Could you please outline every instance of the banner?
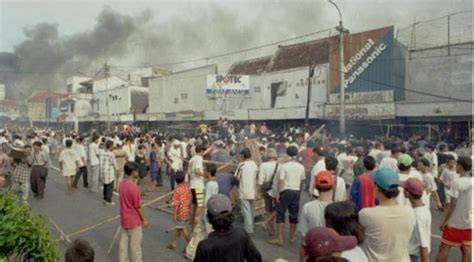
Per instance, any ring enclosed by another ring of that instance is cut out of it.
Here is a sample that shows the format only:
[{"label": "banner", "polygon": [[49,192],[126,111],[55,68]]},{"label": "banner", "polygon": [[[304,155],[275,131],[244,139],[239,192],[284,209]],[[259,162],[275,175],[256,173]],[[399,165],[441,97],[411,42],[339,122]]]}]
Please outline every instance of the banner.
[{"label": "banner", "polygon": [[209,96],[219,95],[240,96],[245,95],[250,95],[249,76],[243,75],[217,75],[207,75],[207,83],[206,94]]}]

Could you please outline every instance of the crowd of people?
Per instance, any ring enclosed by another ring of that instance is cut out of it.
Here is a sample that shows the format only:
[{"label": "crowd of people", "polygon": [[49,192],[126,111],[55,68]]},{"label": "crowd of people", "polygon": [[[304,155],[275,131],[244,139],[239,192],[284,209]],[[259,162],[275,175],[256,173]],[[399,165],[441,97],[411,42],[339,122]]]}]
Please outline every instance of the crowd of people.
[{"label": "crowd of people", "polygon": [[[55,132],[51,130],[4,130],[0,135],[0,144],[8,144],[0,154],[0,177],[6,177],[9,190],[17,194],[20,202],[27,205],[30,190],[39,201],[47,196],[47,178],[49,168],[57,158],[60,173],[65,177],[65,193],[73,195],[82,177],[82,186],[96,194],[102,186],[102,198],[105,206],[114,206],[113,191],[118,192],[118,204],[120,208],[121,233],[119,261],[142,261],[141,243],[143,238],[142,228],[146,228],[150,223],[143,210],[142,198],[152,187],[169,187],[171,194],[167,202],[174,207],[174,236],[167,247],[173,251],[182,237],[186,243],[185,257],[195,261],[262,261],[262,257],[252,240],[257,226],[276,236],[267,243],[278,246],[285,246],[285,223],[289,222],[289,242],[301,241],[298,261],[429,261],[431,251],[432,217],[431,212],[446,212],[441,226],[442,234],[436,261],[447,261],[451,247],[460,248],[463,261],[471,261],[472,195],[472,152],[469,144],[448,144],[441,141],[428,141],[423,135],[404,140],[396,137],[365,139],[348,138],[335,139],[324,128],[316,131],[304,128],[273,131],[263,123],[240,126],[222,118],[216,126],[211,128],[203,122],[195,129],[178,132],[151,131],[143,132],[128,127],[112,132],[92,132],[85,134]],[[85,241],[79,240],[72,244],[66,256],[94,255]],[[259,222],[255,221],[258,199],[263,199],[265,213]],[[5,148],[19,148],[22,153],[13,159]],[[259,152],[242,146],[243,142],[252,140]],[[239,210],[244,223],[235,220],[235,215]]]}]

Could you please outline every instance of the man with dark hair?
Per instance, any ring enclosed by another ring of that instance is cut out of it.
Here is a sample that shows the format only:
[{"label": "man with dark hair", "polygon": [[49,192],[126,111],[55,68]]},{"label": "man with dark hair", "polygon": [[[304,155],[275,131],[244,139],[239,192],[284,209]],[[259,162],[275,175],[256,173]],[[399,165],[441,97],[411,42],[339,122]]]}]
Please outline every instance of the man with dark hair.
[{"label": "man with dark hair", "polygon": [[193,229],[200,220],[202,214],[202,210],[204,203],[204,187],[205,189],[204,176],[205,176],[204,171],[203,156],[207,148],[203,145],[198,145],[196,148],[196,155],[193,156],[189,162],[188,169],[188,181],[190,181],[190,186],[192,194],[192,200],[193,208],[192,212],[193,216],[192,223],[192,227]]},{"label": "man with dark hair", "polygon": [[77,185],[81,176],[83,177],[83,184],[84,188],[88,188],[88,176],[87,163],[87,159],[86,152],[84,146],[84,138],[82,137],[78,137],[75,144],[74,144],[73,148],[76,152],[79,158],[78,169],[78,171],[74,178],[73,187],[73,188],[77,188]]},{"label": "man with dark hair", "polygon": [[76,150],[72,149],[73,141],[68,138],[65,142],[66,148],[62,150],[59,157],[60,171],[66,178],[68,193],[70,194],[74,192],[73,183],[74,176],[78,173],[79,166],[80,162],[79,157]]},{"label": "man with dark hair", "polygon": [[364,167],[364,173],[361,175],[355,178],[351,188],[351,197],[352,201],[357,205],[358,210],[369,207],[375,207],[375,191],[373,177],[373,172],[376,166],[376,161],[374,157],[369,155],[364,157],[363,161]]},{"label": "man with dark hair", "polygon": [[452,247],[460,247],[462,254],[462,261],[472,261],[472,255],[471,251],[472,241],[472,188],[473,180],[471,170],[472,172],[472,159],[468,157],[459,157],[457,161],[457,172],[460,177],[452,182],[449,193],[451,198],[445,218],[441,226],[442,233],[441,244],[439,250],[438,256],[436,261],[447,261],[451,246]]},{"label": "man with dark hair", "polygon": [[325,161],[325,153],[324,149],[320,146],[313,147],[314,159],[315,164],[312,168],[311,173],[310,182],[308,190],[309,195],[317,197],[318,196],[318,192],[315,188],[314,181],[314,179],[319,172],[325,170],[326,170]]},{"label": "man with dark hair", "polygon": [[339,176],[337,174],[338,161],[336,157],[332,156],[326,156],[325,159],[326,170],[332,173],[335,178],[335,186],[333,190],[333,201],[343,201],[347,200],[346,193],[346,185],[343,179]]},{"label": "man with dark hair", "polygon": [[364,208],[359,213],[359,221],[365,230],[366,238],[362,246],[370,261],[410,261],[408,253],[408,244],[415,225],[415,216],[413,211],[410,207],[403,205],[399,205],[396,198],[399,193],[399,177],[392,169],[382,168],[375,172],[374,178],[376,193],[378,199],[380,203],[378,206],[371,208]]},{"label": "man with dark hair", "polygon": [[277,205],[276,210],[276,218],[278,233],[277,238],[269,241],[270,244],[282,246],[284,242],[283,236],[284,232],[284,226],[286,213],[287,209],[289,213],[290,229],[290,241],[293,242],[296,240],[296,229],[298,222],[299,205],[301,192],[305,178],[305,169],[303,165],[296,161],[298,150],[294,145],[287,148],[287,154],[291,159],[290,161],[283,164],[282,165],[278,175],[279,178],[278,187],[276,198]]},{"label": "man with dark hair", "polygon": [[94,262],[95,260],[95,252],[91,245],[86,241],[81,239],[76,239],[69,245],[66,251],[65,256],[65,262]]},{"label": "man with dark hair", "polygon": [[33,162],[32,166],[30,179],[31,189],[34,193],[34,197],[38,199],[43,199],[44,195],[46,179],[48,174],[49,158],[42,150],[42,142],[37,141],[33,143]]},{"label": "man with dark hair", "polygon": [[98,189],[99,183],[99,156],[100,152],[99,147],[99,137],[97,134],[93,134],[91,142],[88,147],[89,160],[90,166],[90,172],[88,184],[90,186],[89,189],[92,192],[98,192],[99,188]]},{"label": "man with dark hair", "polygon": [[379,168],[387,168],[391,169],[396,172],[398,172],[398,161],[397,161],[400,155],[400,148],[396,146],[393,146],[391,149],[391,156],[387,157],[384,157],[381,162]]},{"label": "man with dark hair", "polygon": [[118,166],[117,165],[116,160],[114,155],[111,151],[115,142],[108,140],[105,145],[105,150],[101,152],[99,157],[100,159],[100,173],[102,178],[103,186],[103,196],[104,204],[108,206],[112,206],[116,204],[112,202],[113,193],[114,187],[115,173]]},{"label": "man with dark hair", "polygon": [[244,228],[249,234],[253,234],[254,224],[255,199],[256,193],[256,184],[258,169],[256,163],[252,159],[251,151],[247,148],[243,148],[239,154],[239,159],[241,162],[238,166],[236,170],[235,176],[239,183],[239,197],[241,205],[242,213],[244,220]]},{"label": "man with dark hair", "polygon": [[130,255],[131,261],[142,261],[142,256],[141,245],[143,236],[142,233],[142,227],[148,227],[149,223],[146,217],[145,217],[143,209],[141,205],[141,198],[140,189],[137,184],[137,180],[139,176],[139,168],[136,163],[130,162],[125,165],[124,170],[126,177],[119,185],[120,220],[122,229],[119,252],[119,262],[123,262],[128,261],[130,250]]},{"label": "man with dark hair", "polygon": [[234,219],[232,212],[232,204],[229,198],[222,194],[218,194],[211,197],[207,203],[207,216],[209,223],[213,226],[214,231],[208,235],[207,239],[203,240],[198,244],[194,262],[241,262],[245,261],[252,262],[257,262],[262,261],[262,257],[248,234],[243,230],[237,227],[235,228],[232,226]]}]

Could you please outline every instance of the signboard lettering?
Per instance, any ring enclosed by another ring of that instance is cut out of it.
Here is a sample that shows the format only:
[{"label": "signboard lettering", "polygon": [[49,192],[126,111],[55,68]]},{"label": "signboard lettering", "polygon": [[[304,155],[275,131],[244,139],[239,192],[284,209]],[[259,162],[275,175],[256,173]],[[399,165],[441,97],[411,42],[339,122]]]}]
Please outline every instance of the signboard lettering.
[{"label": "signboard lettering", "polygon": [[239,75],[207,75],[207,82],[206,95],[229,95],[233,96],[246,95],[250,95],[249,76]]}]

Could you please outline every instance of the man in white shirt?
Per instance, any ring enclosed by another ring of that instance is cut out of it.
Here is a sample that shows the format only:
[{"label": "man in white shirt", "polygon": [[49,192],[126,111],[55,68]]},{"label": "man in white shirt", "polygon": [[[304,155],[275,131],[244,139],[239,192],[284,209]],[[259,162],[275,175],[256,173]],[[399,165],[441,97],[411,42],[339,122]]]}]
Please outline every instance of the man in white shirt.
[{"label": "man in white shirt", "polygon": [[335,186],[333,189],[333,201],[343,201],[347,200],[346,191],[346,185],[343,179],[339,176],[337,176],[337,173],[338,161],[335,157],[331,156],[329,156],[325,158],[325,162],[326,170],[332,173],[335,177]]},{"label": "man in white shirt", "polygon": [[99,136],[94,134],[92,137],[92,141],[89,145],[89,149],[90,171],[89,181],[88,185],[90,186],[90,191],[95,193],[99,192],[99,174],[100,168],[99,163],[100,165],[99,156],[100,152],[98,143],[99,139]]},{"label": "man in white shirt", "polygon": [[396,146],[393,146],[391,150],[391,156],[389,157],[384,157],[381,162],[379,166],[379,168],[387,168],[391,169],[395,172],[399,172],[398,167],[398,158],[400,155],[400,148]]},{"label": "man in white shirt", "polygon": [[73,188],[77,189],[77,185],[82,174],[83,178],[83,184],[84,188],[88,188],[88,182],[87,178],[88,176],[88,172],[86,164],[87,162],[87,158],[84,146],[84,141],[83,137],[78,137],[75,144],[74,149],[78,155],[79,159],[78,171],[74,179],[73,186]]},{"label": "man in white shirt", "polygon": [[248,234],[253,234],[254,222],[255,201],[256,189],[256,182],[257,178],[258,168],[256,164],[251,158],[251,151],[247,148],[245,148],[238,154],[242,161],[237,168],[235,175],[236,178],[239,182],[239,197],[241,205],[242,213],[244,220],[244,228]]},{"label": "man in white shirt", "polygon": [[431,227],[432,217],[428,206],[424,205],[423,201],[421,198],[424,193],[424,186],[422,181],[412,177],[400,184],[404,191],[403,193],[410,202],[415,214],[416,222],[415,227],[410,239],[408,247],[411,261],[415,261],[428,262],[431,244]]},{"label": "man in white shirt", "polygon": [[73,140],[66,140],[65,143],[66,148],[62,150],[59,156],[60,171],[66,178],[68,193],[70,194],[74,192],[73,185],[73,178],[77,172],[80,159],[76,151],[76,150],[72,149]]},{"label": "man in white shirt", "polygon": [[471,172],[472,166],[472,159],[468,157],[459,157],[457,161],[457,171],[461,177],[451,183],[450,193],[451,199],[446,216],[441,226],[441,230],[443,231],[438,256],[436,261],[442,262],[447,260],[451,247],[460,247],[462,254],[462,261],[471,261],[472,257],[471,251],[472,241],[472,188],[473,180]]},{"label": "man in white shirt", "polygon": [[298,223],[298,219],[300,196],[305,177],[305,169],[303,165],[296,161],[296,158],[298,154],[298,147],[290,146],[287,150],[287,154],[291,159],[290,161],[283,164],[279,173],[279,182],[278,193],[276,199],[277,204],[276,215],[276,220],[278,227],[278,233],[277,238],[269,241],[270,244],[282,246],[284,242],[283,236],[286,211],[288,210],[289,214],[290,228],[290,241],[293,242],[296,240],[296,228]]},{"label": "man in white shirt", "polygon": [[195,227],[201,217],[202,209],[204,202],[204,186],[205,188],[204,179],[204,173],[203,156],[206,149],[203,145],[196,146],[196,156],[192,157],[189,163],[188,169],[188,173],[192,195],[192,199],[194,219],[192,222],[193,228]]},{"label": "man in white shirt", "polygon": [[410,207],[398,204],[396,197],[399,193],[399,177],[392,169],[383,168],[376,171],[374,177],[374,181],[377,197],[380,203],[378,206],[371,208],[364,208],[359,213],[359,220],[364,229],[366,237],[362,246],[370,261],[387,261],[408,262],[410,261],[408,249],[409,240],[415,226],[415,216],[413,211]]},{"label": "man in white shirt", "polygon": [[136,146],[133,141],[132,138],[126,138],[125,140],[125,144],[123,147],[123,151],[124,149],[128,156],[128,162],[133,162],[135,161],[136,151]]},{"label": "man in white shirt", "polygon": [[171,144],[171,146],[168,151],[168,159],[170,168],[169,169],[169,177],[171,190],[174,190],[175,186],[175,175],[177,171],[182,171],[183,169],[183,162],[182,158],[183,158],[181,146],[181,144],[179,140],[174,140]]}]

